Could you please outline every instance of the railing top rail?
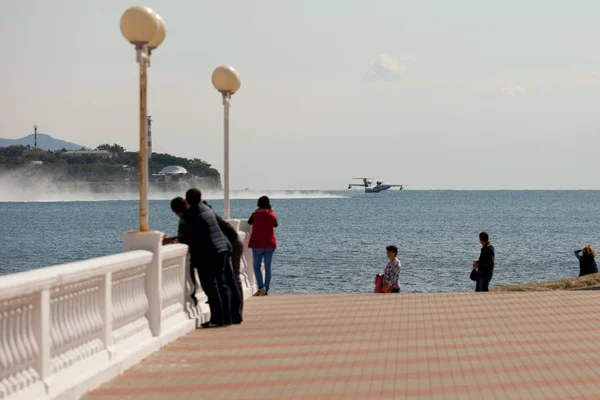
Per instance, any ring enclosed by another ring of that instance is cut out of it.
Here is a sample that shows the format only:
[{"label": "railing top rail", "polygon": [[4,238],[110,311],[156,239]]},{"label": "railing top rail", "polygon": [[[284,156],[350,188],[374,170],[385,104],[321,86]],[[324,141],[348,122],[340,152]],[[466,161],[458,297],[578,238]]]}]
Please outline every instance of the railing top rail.
[{"label": "railing top rail", "polygon": [[7,275],[0,276],[0,300],[8,299],[34,293],[44,289],[75,282],[96,276],[101,276],[108,272],[113,272],[147,264],[151,262],[153,255],[151,251],[137,250],[128,252],[81,261],[36,269]]},{"label": "railing top rail", "polygon": [[188,251],[188,246],[184,244],[171,244],[169,245],[163,246],[162,251],[162,255],[163,259],[169,259],[177,257],[186,255]]},{"label": "railing top rail", "polygon": [[249,233],[251,230],[251,225],[248,224],[248,219],[229,219],[231,220],[226,220],[239,231]]}]

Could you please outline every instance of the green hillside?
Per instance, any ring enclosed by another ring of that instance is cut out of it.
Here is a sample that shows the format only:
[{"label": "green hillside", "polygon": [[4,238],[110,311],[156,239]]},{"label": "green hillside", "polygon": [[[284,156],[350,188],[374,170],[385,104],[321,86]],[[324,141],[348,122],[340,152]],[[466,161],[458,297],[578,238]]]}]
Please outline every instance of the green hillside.
[{"label": "green hillside", "polygon": [[[34,179],[38,177],[47,175],[58,181],[75,182],[123,182],[131,180],[137,180],[139,160],[138,153],[125,151],[123,147],[117,144],[104,144],[97,147],[96,150],[105,150],[104,154],[99,155],[91,154],[72,154],[65,149],[54,151],[42,150],[20,145],[0,148],[0,175],[16,171],[22,172],[21,177]],[[156,173],[170,164],[185,167],[192,177],[205,178],[215,187],[221,187],[221,181],[219,172],[206,162],[198,158],[190,159],[162,153],[153,153],[149,163],[150,173]]]}]

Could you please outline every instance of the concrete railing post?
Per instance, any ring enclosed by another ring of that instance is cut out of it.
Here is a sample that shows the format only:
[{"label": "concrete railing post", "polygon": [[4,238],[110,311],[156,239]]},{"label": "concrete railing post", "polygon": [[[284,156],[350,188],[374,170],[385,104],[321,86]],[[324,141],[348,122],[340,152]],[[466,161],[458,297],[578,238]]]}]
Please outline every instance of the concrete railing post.
[{"label": "concrete railing post", "polygon": [[153,258],[146,273],[145,291],[148,301],[148,306],[147,317],[153,336],[160,336],[162,331],[162,292],[163,288],[162,281],[162,247],[163,232],[151,231],[149,232],[129,232],[123,234],[124,247],[125,251],[142,250],[146,250],[153,253]]}]

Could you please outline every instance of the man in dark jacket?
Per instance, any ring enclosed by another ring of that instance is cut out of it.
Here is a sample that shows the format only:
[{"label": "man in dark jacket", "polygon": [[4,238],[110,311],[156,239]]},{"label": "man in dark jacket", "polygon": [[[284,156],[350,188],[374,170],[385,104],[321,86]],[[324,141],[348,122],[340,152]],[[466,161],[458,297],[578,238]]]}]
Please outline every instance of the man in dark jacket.
[{"label": "man in dark jacket", "polygon": [[[180,242],[179,238],[182,237],[182,233],[183,221],[181,218],[188,208],[186,200],[181,197],[177,197],[172,199],[170,205],[172,210],[177,217],[179,217],[178,234],[174,237],[169,235],[165,235],[163,239],[163,245],[171,244]],[[197,287],[198,287],[196,279],[195,266],[190,265],[190,281],[192,285],[192,291],[189,295],[193,301],[195,307],[198,302],[196,295]]]},{"label": "man in dark jacket", "polygon": [[190,253],[190,260],[192,267],[197,269],[202,287],[208,298],[211,314],[211,320],[203,325],[203,327],[223,326],[239,321],[232,321],[232,315],[230,293],[225,277],[225,270],[228,265],[229,243],[220,228],[214,214],[210,208],[201,203],[201,192],[197,189],[191,189],[186,192],[186,200],[189,208],[181,215],[179,241],[188,245]]},{"label": "man in dark jacket", "polygon": [[480,242],[482,246],[479,259],[473,262],[473,268],[477,268],[476,292],[489,292],[489,284],[492,278],[494,269],[495,250],[489,240],[489,236],[487,232],[481,232],[479,235]]}]

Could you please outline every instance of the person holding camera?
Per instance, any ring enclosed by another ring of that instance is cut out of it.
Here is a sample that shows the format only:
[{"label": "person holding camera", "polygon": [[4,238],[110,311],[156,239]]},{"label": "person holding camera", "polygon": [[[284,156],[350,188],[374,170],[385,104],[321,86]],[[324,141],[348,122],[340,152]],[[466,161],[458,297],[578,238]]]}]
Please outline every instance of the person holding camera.
[{"label": "person holding camera", "polygon": [[585,276],[583,275],[593,274],[598,272],[598,268],[595,259],[596,254],[596,250],[592,246],[588,244],[579,250],[575,250],[575,255],[579,261],[580,271],[579,276]]}]

